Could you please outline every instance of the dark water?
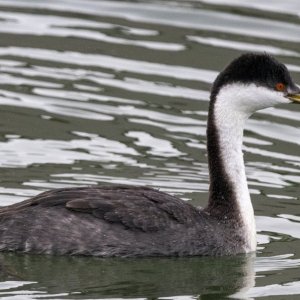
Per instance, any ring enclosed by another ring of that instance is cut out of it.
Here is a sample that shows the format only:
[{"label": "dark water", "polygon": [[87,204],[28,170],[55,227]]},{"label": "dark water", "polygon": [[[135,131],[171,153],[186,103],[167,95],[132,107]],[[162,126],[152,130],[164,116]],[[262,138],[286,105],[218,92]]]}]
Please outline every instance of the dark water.
[{"label": "dark water", "polygon": [[[205,130],[210,86],[217,74],[231,59],[246,51],[269,52],[288,65],[296,82],[300,83],[300,4],[298,0],[280,1],[209,0],[199,1],[126,1],[56,0],[50,1],[0,0],[0,197],[1,205],[15,203],[50,188],[111,183],[119,183],[149,185],[179,196],[196,205],[206,205],[208,178],[205,144]],[[245,155],[247,175],[256,217],[259,243],[257,255],[219,258],[142,259],[136,260],[55,257],[7,254],[1,254],[0,297],[15,299],[56,298],[84,299],[124,298],[145,299],[221,299],[227,297],[242,299],[253,299],[265,297],[269,299],[298,299],[300,295],[300,155],[300,107],[294,104],[258,112],[248,123],[245,134]]]}]

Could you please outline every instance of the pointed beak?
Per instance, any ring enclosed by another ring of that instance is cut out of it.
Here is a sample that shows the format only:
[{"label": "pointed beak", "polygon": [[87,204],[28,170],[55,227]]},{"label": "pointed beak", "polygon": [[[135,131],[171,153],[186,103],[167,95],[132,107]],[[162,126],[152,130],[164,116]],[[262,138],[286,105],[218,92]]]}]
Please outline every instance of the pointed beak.
[{"label": "pointed beak", "polygon": [[294,102],[300,103],[300,90],[298,87],[294,90],[289,92],[288,93],[286,97],[290,100]]},{"label": "pointed beak", "polygon": [[287,95],[288,99],[292,100],[291,101],[300,103],[300,93],[298,94],[289,94]]}]

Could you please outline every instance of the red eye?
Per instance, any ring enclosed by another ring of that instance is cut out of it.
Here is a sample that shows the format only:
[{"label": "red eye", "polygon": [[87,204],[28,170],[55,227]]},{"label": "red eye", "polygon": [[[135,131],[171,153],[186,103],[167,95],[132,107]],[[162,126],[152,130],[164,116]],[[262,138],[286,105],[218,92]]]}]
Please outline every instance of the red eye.
[{"label": "red eye", "polygon": [[275,87],[276,90],[279,91],[284,91],[285,89],[285,85],[282,83],[277,83]]}]

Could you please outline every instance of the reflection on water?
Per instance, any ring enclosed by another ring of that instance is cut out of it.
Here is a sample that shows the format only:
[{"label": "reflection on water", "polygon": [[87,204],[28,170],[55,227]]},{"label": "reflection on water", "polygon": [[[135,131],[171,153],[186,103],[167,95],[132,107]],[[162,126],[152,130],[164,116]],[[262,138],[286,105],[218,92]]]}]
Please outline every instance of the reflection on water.
[{"label": "reflection on water", "polygon": [[[51,1],[0,0],[0,130],[0,164],[1,174],[0,197],[1,205],[15,203],[49,188],[110,183],[121,183],[153,186],[181,197],[197,205],[206,205],[208,178],[206,155],[206,122],[210,85],[221,69],[233,58],[245,51],[268,52],[275,55],[289,67],[296,82],[300,83],[299,43],[300,37],[300,3],[296,0],[263,2],[259,1],[214,0],[156,1],[55,0]],[[47,297],[54,298],[116,298],[209,299],[229,296],[240,299],[280,296],[299,295],[300,242],[299,229],[300,145],[299,106],[291,105],[258,112],[247,124],[244,143],[247,176],[256,214],[258,237],[257,258],[249,257],[124,260],[99,260],[91,258],[66,258],[3,254],[1,271],[0,296],[27,299]]]},{"label": "reflection on water", "polygon": [[37,256],[31,255],[1,254],[1,272],[0,295],[8,297],[15,295],[27,295],[28,299],[45,297],[58,298],[68,296],[74,298],[82,297],[90,299],[95,297],[100,298],[147,298],[186,297],[190,299],[201,296],[201,299],[211,299],[214,295],[220,298],[227,296],[237,299],[247,299],[251,297],[277,295],[299,294],[300,283],[295,281],[288,284],[276,284],[258,287],[254,287],[255,283],[255,272],[272,272],[282,270],[288,271],[300,265],[300,260],[295,260],[283,255],[279,256],[255,258],[255,255],[217,258],[205,257],[179,258],[112,259],[74,257]]},{"label": "reflection on water", "polygon": [[99,297],[104,298],[117,298],[121,296],[127,298],[160,298],[186,295],[190,297],[200,295],[204,298],[214,295],[223,296],[230,295],[241,290],[245,291],[254,285],[254,256],[246,256],[219,258],[173,258],[125,259],[70,258],[4,254],[1,259],[5,262],[5,269],[2,276],[5,281],[4,285],[0,286],[1,294],[14,295],[20,286],[14,282],[26,278],[26,282],[21,283],[21,293],[37,294],[33,297],[38,297],[46,290],[50,296],[63,294],[67,289],[72,296],[81,295],[87,298]]}]

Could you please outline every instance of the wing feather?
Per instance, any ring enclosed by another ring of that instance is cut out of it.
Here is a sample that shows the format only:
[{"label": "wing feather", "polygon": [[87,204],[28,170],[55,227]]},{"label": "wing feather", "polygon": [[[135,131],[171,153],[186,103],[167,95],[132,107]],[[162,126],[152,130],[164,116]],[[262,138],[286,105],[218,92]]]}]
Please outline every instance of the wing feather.
[{"label": "wing feather", "polygon": [[[194,207],[178,198],[150,188],[145,187],[125,186],[105,186],[103,187],[93,187],[62,189],[58,189],[42,193],[31,199],[21,205],[16,204],[11,210],[20,210],[32,206],[39,205],[47,208],[57,206],[64,208],[76,213],[86,213],[110,223],[119,224],[129,229],[142,231],[146,232],[163,230],[172,226],[180,224],[192,224],[199,215],[199,211]],[[7,209],[1,213],[9,213],[10,209]]]}]

